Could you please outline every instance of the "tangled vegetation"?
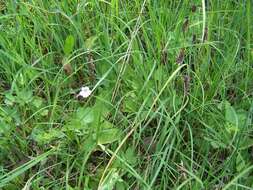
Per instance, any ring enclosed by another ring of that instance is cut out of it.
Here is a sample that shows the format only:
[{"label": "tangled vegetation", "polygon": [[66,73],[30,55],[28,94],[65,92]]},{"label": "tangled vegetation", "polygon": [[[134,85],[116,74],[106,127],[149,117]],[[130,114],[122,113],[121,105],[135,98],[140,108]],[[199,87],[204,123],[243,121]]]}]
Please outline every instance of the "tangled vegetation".
[{"label": "tangled vegetation", "polygon": [[252,40],[253,30],[253,6],[251,0],[204,0],[200,1],[164,0],[134,0],[128,1],[108,0],[25,0],[16,1],[10,0],[0,2],[0,189],[9,190],[40,190],[44,189],[89,190],[146,190],[187,189],[192,190],[209,189],[236,190],[253,188],[253,58]]}]

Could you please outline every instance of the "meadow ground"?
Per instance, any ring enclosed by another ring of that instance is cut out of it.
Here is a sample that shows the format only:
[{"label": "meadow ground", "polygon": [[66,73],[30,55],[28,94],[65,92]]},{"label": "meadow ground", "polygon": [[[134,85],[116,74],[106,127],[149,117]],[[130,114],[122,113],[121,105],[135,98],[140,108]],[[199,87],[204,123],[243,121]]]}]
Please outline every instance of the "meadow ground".
[{"label": "meadow ground", "polygon": [[252,45],[253,23],[253,2],[249,0],[128,0],[64,0],[60,1],[48,0],[13,1],[9,0],[0,2],[0,189],[9,190],[39,190],[43,189],[90,190],[165,190],[169,189],[198,190],[202,189],[225,190],[253,189],[253,52]]}]

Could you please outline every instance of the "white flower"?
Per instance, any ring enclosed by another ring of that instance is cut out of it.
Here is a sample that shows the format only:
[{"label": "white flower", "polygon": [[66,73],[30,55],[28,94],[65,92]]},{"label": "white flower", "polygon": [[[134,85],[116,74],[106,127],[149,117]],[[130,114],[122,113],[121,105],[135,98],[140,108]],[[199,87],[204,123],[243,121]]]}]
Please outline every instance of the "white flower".
[{"label": "white flower", "polygon": [[81,91],[77,94],[77,98],[78,97],[86,98],[90,96],[92,92],[89,88],[90,87],[84,86],[86,87],[81,87]]}]

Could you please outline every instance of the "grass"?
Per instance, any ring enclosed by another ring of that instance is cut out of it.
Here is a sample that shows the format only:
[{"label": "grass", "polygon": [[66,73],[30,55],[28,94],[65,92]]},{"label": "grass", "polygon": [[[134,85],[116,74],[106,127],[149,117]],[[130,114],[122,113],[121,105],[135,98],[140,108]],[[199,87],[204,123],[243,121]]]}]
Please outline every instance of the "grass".
[{"label": "grass", "polygon": [[[68,0],[54,1],[31,0],[33,1],[1,1],[0,6],[0,186],[3,190],[25,189],[109,190],[143,189],[147,190],[184,189],[194,190],[205,189],[217,189],[228,190],[253,189],[253,119],[253,76],[252,21],[253,13],[251,0],[239,1],[232,0],[184,1],[152,0],[117,1]],[[91,97],[85,98],[77,97],[82,86],[88,86],[92,91]]]}]

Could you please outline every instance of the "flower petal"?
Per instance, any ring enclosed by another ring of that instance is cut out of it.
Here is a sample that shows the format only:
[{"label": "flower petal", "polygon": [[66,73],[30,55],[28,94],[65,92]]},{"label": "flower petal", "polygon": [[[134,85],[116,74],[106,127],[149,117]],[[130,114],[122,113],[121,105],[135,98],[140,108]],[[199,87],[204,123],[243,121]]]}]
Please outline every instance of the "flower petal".
[{"label": "flower petal", "polygon": [[80,97],[86,98],[90,96],[92,92],[89,88],[90,87],[85,86],[87,87],[81,87],[81,90],[77,96],[77,97],[82,96]]}]

